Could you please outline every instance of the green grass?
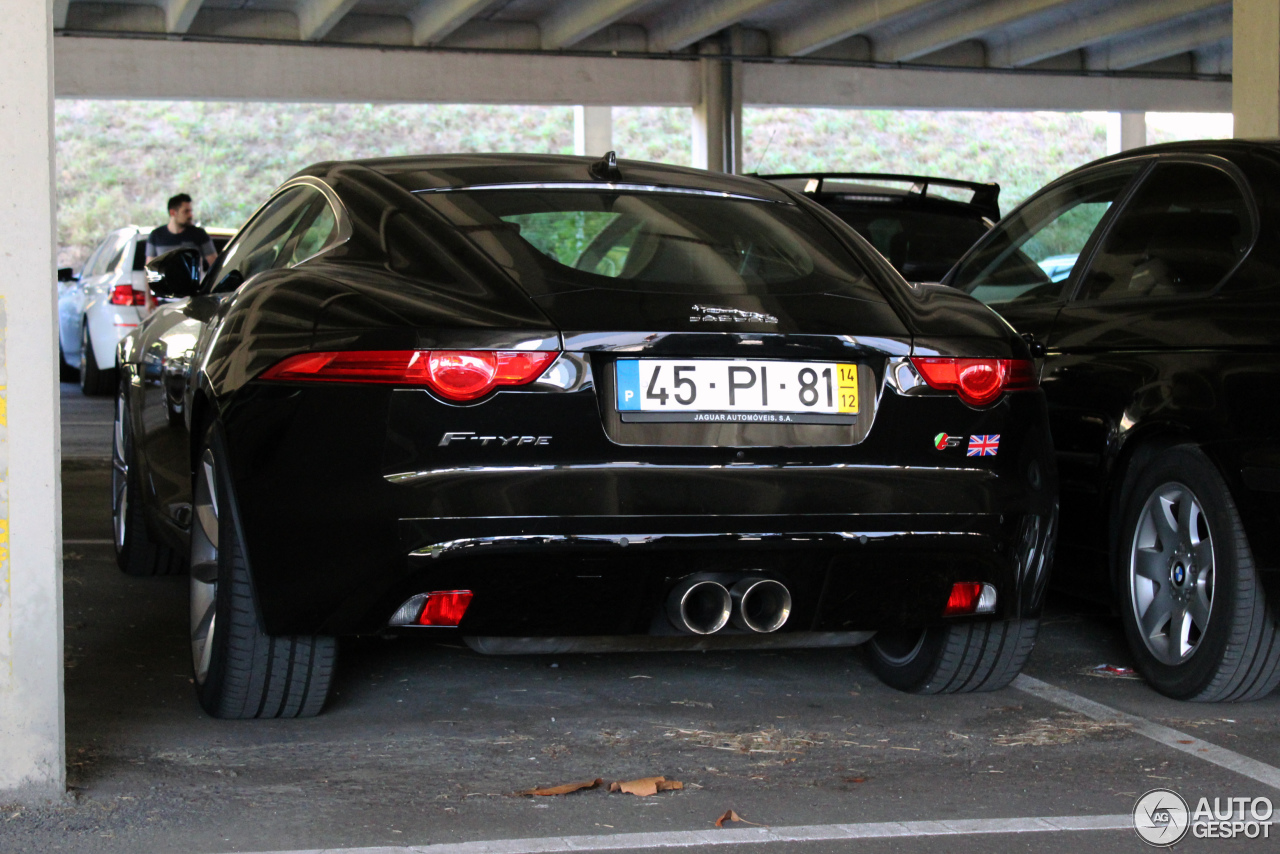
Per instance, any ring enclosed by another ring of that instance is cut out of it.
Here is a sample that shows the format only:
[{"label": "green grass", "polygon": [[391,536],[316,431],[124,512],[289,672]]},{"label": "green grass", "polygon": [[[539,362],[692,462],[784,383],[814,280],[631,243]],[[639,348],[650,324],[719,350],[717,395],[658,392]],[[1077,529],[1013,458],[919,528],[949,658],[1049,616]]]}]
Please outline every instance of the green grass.
[{"label": "green grass", "polygon": [[[59,100],[56,106],[59,265],[78,266],[107,231],[130,222],[152,227],[166,221],[165,200],[177,191],[193,195],[198,219],[207,225],[238,227],[280,182],[302,167],[321,160],[424,153],[505,151],[573,153],[572,108],[518,106],[314,104]],[[1053,177],[1105,153],[1105,126],[1087,116],[1057,113],[978,113],[812,109],[751,109],[744,114],[744,169],[764,171],[824,170],[905,171],[1002,183],[1005,210]],[[684,108],[615,108],[614,141],[621,157],[690,164],[692,111]]]}]

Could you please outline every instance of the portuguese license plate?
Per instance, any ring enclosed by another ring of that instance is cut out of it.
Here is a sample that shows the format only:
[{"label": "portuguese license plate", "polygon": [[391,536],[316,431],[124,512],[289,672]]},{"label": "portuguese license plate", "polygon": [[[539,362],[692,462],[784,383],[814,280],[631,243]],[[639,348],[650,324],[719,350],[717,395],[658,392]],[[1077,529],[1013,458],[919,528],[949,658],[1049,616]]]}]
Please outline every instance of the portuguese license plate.
[{"label": "portuguese license plate", "polygon": [[815,423],[850,423],[856,420],[859,409],[858,365],[848,363],[715,359],[666,360],[662,359],[623,359],[616,361],[616,406],[623,421],[765,423],[792,424]]}]

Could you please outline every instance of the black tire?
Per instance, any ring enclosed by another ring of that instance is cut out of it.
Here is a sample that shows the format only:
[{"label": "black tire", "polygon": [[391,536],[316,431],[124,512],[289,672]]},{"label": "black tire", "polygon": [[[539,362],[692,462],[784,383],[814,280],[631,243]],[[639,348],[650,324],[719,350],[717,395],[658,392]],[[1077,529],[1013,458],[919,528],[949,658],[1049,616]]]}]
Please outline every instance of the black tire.
[{"label": "black tire", "polygon": [[82,344],[79,374],[81,390],[86,396],[102,396],[110,394],[117,388],[117,372],[114,368],[102,369],[97,363],[92,346],[88,324],[84,323],[82,327],[81,346]]},{"label": "black tire", "polygon": [[66,361],[65,354],[60,341],[59,344],[59,382],[77,382],[79,379],[79,370]]},{"label": "black tire", "polygon": [[922,630],[878,633],[867,645],[871,668],[881,680],[891,687],[910,693],[939,694],[993,691],[1006,687],[1020,672],[1034,646],[1039,622],[1030,618],[1000,621],[947,623]]},{"label": "black tire", "polygon": [[1153,688],[1171,698],[1204,702],[1256,700],[1269,694],[1280,681],[1280,644],[1274,611],[1269,608],[1255,569],[1251,550],[1228,487],[1211,461],[1197,447],[1185,444],[1164,451],[1137,474],[1131,488],[1126,490],[1117,551],[1118,590],[1125,633],[1138,670]]},{"label": "black tire", "polygon": [[227,472],[223,445],[216,424],[206,435],[197,467],[194,519],[192,525],[191,624],[193,666],[198,697],[202,707],[213,717],[228,719],[311,717],[322,711],[333,678],[336,655],[336,639],[326,635],[267,636],[261,627],[235,499]]},{"label": "black tire", "polygon": [[125,573],[132,576],[177,575],[185,570],[185,562],[182,555],[165,544],[154,541],[148,533],[138,469],[133,456],[133,443],[128,415],[128,406],[125,387],[121,386],[117,395],[113,428],[112,503],[113,539],[118,567]]}]

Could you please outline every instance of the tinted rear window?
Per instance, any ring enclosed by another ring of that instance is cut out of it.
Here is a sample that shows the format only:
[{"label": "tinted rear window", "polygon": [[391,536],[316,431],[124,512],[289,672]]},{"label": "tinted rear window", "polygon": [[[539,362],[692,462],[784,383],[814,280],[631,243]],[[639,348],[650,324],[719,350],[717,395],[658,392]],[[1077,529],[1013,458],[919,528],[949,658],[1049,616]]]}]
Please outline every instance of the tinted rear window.
[{"label": "tinted rear window", "polygon": [[772,295],[844,291],[866,280],[862,266],[818,221],[791,204],[661,192],[613,192],[522,189],[422,194],[425,198],[534,295],[590,288],[701,295]]}]

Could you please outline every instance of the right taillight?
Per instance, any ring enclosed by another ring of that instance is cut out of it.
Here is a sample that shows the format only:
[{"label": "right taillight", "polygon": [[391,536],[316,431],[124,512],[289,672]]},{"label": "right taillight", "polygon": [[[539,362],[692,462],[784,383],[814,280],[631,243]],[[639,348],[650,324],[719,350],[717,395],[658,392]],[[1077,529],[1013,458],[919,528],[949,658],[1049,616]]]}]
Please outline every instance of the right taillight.
[{"label": "right taillight", "polygon": [[963,401],[974,406],[981,406],[995,402],[1004,392],[1035,389],[1037,384],[1033,362],[1029,360],[1009,359],[942,357],[911,357],[911,362],[925,382],[934,389],[956,392]]}]

